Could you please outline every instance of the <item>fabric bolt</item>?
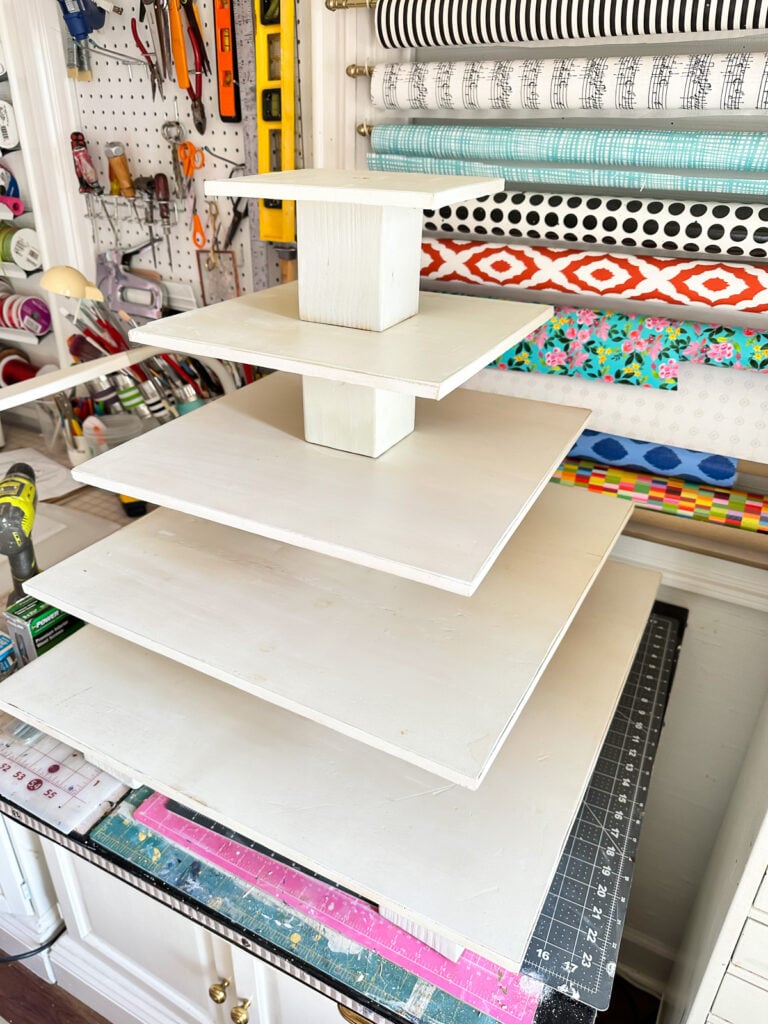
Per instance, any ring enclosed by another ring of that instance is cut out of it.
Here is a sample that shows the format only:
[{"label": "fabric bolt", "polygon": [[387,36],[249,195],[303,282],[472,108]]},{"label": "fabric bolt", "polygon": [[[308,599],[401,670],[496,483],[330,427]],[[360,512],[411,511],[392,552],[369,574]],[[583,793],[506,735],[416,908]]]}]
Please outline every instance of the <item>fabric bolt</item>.
[{"label": "fabric bolt", "polygon": [[424,230],[428,233],[464,235],[488,235],[501,240],[543,242],[554,244],[602,245],[649,252],[678,251],[701,255],[764,260],[768,258],[768,205],[638,197],[624,198],[610,196],[531,192],[502,192],[494,195],[435,210],[424,211]]},{"label": "fabric bolt", "polygon": [[464,161],[509,162],[525,162],[709,171],[763,173],[768,172],[768,132],[725,132],[642,129],[617,129],[490,126],[463,124],[399,124],[374,126],[370,137],[372,152]]},{"label": "fabric bolt", "polygon": [[390,110],[573,111],[643,111],[768,110],[768,53],[735,53],[705,53],[576,57],[566,56],[550,59],[487,60],[427,62],[375,64],[369,86],[372,106]]},{"label": "fabric bolt", "polygon": [[372,170],[456,175],[497,177],[516,184],[583,186],[587,188],[603,188],[626,191],[668,191],[767,197],[768,193],[768,178],[739,178],[661,173],[648,171],[632,171],[552,165],[546,167],[506,163],[500,164],[387,154],[369,153],[367,166]]},{"label": "fabric bolt", "polygon": [[597,380],[613,383],[670,390],[677,390],[678,355],[677,334],[673,329],[659,329],[654,319],[617,313],[556,306],[553,317],[496,359],[491,365],[496,368]]},{"label": "fabric bolt", "polygon": [[749,313],[768,312],[768,268],[738,264],[634,255],[507,245],[501,243],[465,241],[450,239],[423,239],[421,276],[437,281],[586,295],[658,302],[676,305],[694,304]]},{"label": "fabric bolt", "polygon": [[490,365],[498,369],[540,373],[667,390],[677,390],[679,363],[690,362],[768,373],[768,333],[740,327],[729,327],[606,311],[565,307],[556,307],[550,320],[505,352]]},{"label": "fabric bolt", "polygon": [[377,0],[375,11],[376,34],[381,45],[387,48],[450,46],[536,41],[637,36],[768,28],[768,0],[711,0],[707,4],[696,0],[627,0],[623,3],[611,3],[606,0],[571,0],[567,3],[539,3],[534,0],[443,0],[432,2],[421,0]]},{"label": "fabric bolt", "polygon": [[611,495],[631,501],[646,508],[699,521],[719,524],[752,532],[768,533],[768,497],[725,487],[690,483],[680,478],[641,473],[636,471],[597,464],[593,461],[567,458],[552,477],[553,482],[586,488],[593,492]]},{"label": "fabric bolt", "polygon": [[690,482],[732,487],[735,480],[738,460],[724,456],[644,441],[592,430],[585,430],[569,452],[567,459],[586,459],[600,464],[677,477]]}]

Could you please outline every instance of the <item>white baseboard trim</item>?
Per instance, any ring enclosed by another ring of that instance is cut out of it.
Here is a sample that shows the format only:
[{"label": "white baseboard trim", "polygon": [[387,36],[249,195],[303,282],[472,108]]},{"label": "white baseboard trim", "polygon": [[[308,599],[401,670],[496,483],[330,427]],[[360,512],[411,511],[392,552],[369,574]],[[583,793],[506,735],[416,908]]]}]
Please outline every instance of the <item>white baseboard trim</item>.
[{"label": "white baseboard trim", "polygon": [[80,943],[65,934],[55,945],[52,956],[58,982],[62,988],[114,1024],[189,1024],[195,1015],[181,1012],[170,1003],[156,998],[148,988],[91,951],[86,944]]},{"label": "white baseboard trim", "polygon": [[665,585],[760,611],[768,611],[768,572],[757,568],[639,539],[621,536],[613,550],[612,557],[619,561],[656,570],[662,573],[662,581]]},{"label": "white baseboard trim", "polygon": [[[28,952],[43,944],[57,929],[61,920],[56,910],[52,908],[42,916],[21,917],[14,915],[0,914],[0,946],[7,955],[12,956]],[[47,950],[39,954],[23,961],[25,967],[41,979],[53,985],[57,980],[51,961],[51,951]]]},{"label": "white baseboard trim", "polygon": [[626,927],[623,932],[617,973],[640,988],[661,998],[665,989],[676,958],[676,950],[630,927]]}]

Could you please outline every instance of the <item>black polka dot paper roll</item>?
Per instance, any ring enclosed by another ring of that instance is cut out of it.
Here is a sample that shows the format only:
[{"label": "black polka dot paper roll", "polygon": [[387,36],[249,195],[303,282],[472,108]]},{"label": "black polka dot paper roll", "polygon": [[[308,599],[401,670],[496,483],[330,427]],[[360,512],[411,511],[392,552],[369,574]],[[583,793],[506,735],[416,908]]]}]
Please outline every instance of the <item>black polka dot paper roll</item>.
[{"label": "black polka dot paper roll", "polygon": [[381,44],[389,48],[424,47],[446,47],[515,42],[664,35],[768,28],[768,0],[616,0],[569,0],[565,2],[534,0],[377,0],[375,11],[376,34]]},{"label": "black polka dot paper roll", "polygon": [[503,241],[521,241],[568,246],[603,246],[631,251],[691,253],[700,256],[743,258],[752,261],[768,261],[768,204],[687,200],[530,192],[502,192],[495,195],[436,210],[424,211],[424,230],[427,234],[462,236],[485,236]]}]

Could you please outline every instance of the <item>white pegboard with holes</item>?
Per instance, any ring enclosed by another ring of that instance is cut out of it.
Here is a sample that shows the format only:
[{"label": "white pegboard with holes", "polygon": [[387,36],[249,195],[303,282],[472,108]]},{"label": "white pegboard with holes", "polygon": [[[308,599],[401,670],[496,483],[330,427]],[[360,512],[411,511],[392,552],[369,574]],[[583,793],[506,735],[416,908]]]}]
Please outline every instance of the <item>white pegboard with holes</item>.
[{"label": "white pegboard with holes", "polygon": [[[140,58],[131,30],[131,17],[138,18],[139,0],[125,0],[122,15],[108,14],[104,28],[91,37],[101,49],[112,51],[116,56],[95,52],[91,54],[93,81],[76,83],[80,125],[105,193],[104,204],[96,200],[89,205],[97,215],[91,221],[95,248],[100,252],[116,248],[129,249],[149,239],[149,229],[141,222],[142,204],[134,210],[129,202],[111,199],[108,194],[108,167],[103,147],[116,140],[124,145],[133,177],[166,173],[173,193],[174,179],[170,145],[160,132],[165,121],[180,121],[186,137],[198,147],[205,147],[205,167],[195,175],[197,210],[210,244],[210,219],[203,191],[203,180],[243,172],[243,124],[223,122],[219,119],[215,77],[216,57],[214,41],[212,5],[204,0],[198,2],[212,75],[204,79],[202,96],[207,118],[206,133],[201,136],[193,126],[190,97],[172,81],[163,82],[164,98],[152,96],[149,76],[144,66],[122,62],[121,57]],[[172,268],[169,262],[167,244],[158,222],[155,226],[157,270],[165,281],[191,285],[200,300],[198,261],[186,212],[183,208],[170,234]],[[244,220],[233,244],[241,290],[250,290],[252,286],[248,222]],[[151,247],[131,258],[131,267],[153,271],[155,267]],[[231,200],[218,200],[222,240],[231,219]],[[143,43],[152,50],[146,21],[138,26]],[[266,286],[266,281],[252,283],[257,287]],[[116,228],[111,228],[104,206]],[[154,217],[159,220],[155,203]]]}]

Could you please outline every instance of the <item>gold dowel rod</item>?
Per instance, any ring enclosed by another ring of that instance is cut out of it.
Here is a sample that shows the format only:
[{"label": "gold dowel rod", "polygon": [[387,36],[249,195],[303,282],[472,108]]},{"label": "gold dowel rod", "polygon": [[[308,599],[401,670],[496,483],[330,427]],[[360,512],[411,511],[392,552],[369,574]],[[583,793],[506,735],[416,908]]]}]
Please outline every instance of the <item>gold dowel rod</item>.
[{"label": "gold dowel rod", "polygon": [[372,8],[376,5],[376,0],[325,0],[325,6],[330,11],[339,11],[358,8]]},{"label": "gold dowel rod", "polygon": [[354,79],[362,77],[371,77],[373,73],[373,68],[371,65],[351,64],[346,67],[346,75]]},{"label": "gold dowel rod", "polygon": [[356,130],[357,134],[363,137],[368,137],[372,134],[373,125],[368,124],[364,123],[361,123],[356,126]]}]

